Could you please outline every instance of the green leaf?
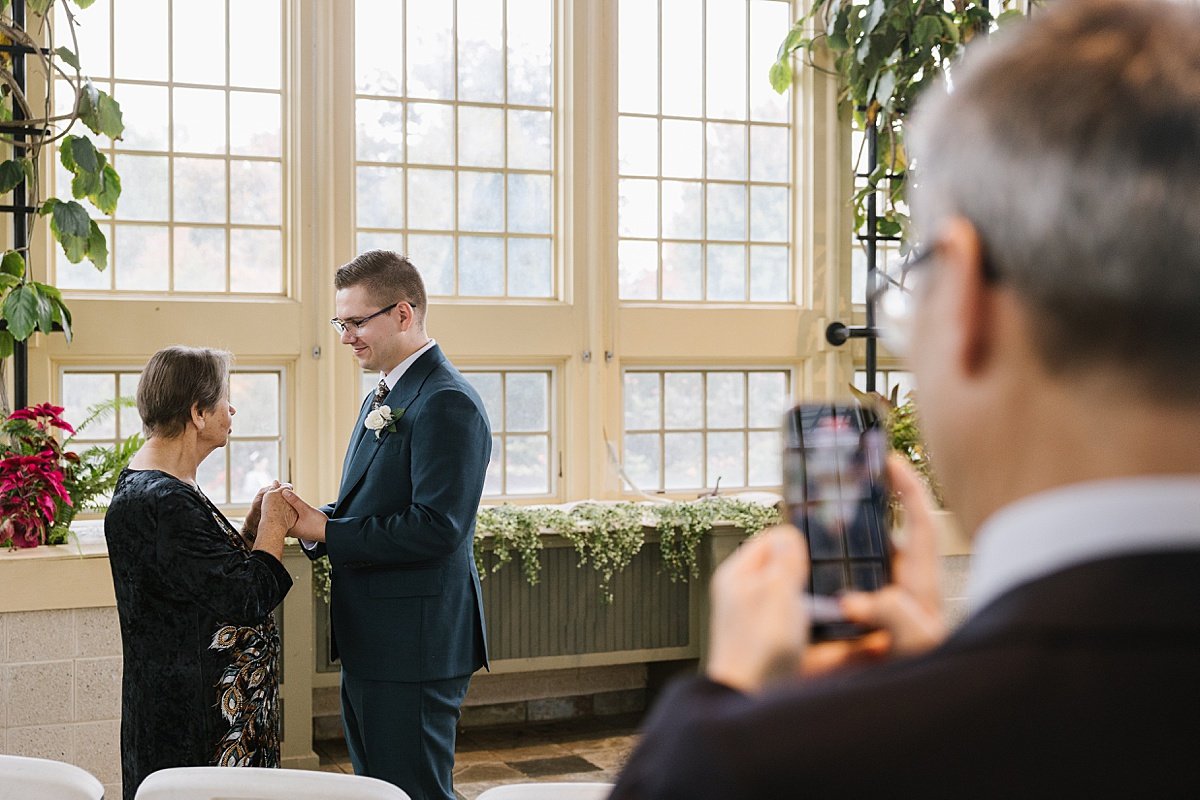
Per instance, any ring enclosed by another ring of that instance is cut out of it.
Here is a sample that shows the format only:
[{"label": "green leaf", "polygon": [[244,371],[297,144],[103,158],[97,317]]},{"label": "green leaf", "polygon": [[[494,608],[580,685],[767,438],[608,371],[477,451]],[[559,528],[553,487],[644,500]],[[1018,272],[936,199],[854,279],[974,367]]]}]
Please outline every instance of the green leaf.
[{"label": "green leaf", "polygon": [[6,252],[0,262],[0,273],[19,279],[23,278],[26,270],[26,264],[23,256],[20,252],[13,250]]},{"label": "green leaf", "polygon": [[897,236],[901,231],[900,223],[893,219],[885,218],[879,218],[876,226],[878,234],[886,236]]},{"label": "green leaf", "polygon": [[90,173],[98,173],[102,166],[101,157],[97,152],[94,145],[89,138],[82,136],[77,137],[71,136],[68,142],[64,142],[64,150],[70,147],[75,164],[81,169]]},{"label": "green leaf", "polygon": [[95,221],[91,221],[89,235],[87,239],[87,256],[98,271],[106,270],[108,254],[106,239],[103,233]]},{"label": "green leaf", "polygon": [[874,98],[883,106],[890,109],[892,104],[892,96],[896,83],[896,77],[895,73],[889,70],[881,73],[875,88]]},{"label": "green leaf", "polygon": [[868,36],[874,31],[884,13],[884,4],[883,0],[872,0],[867,9],[866,15],[863,25],[863,33]]},{"label": "green leaf", "polygon": [[12,290],[6,298],[2,310],[3,315],[8,323],[8,331],[16,341],[24,341],[32,334],[37,325],[39,296],[35,289],[27,285],[21,285]]},{"label": "green leaf", "polygon": [[104,92],[98,89],[89,81],[84,86],[80,94],[79,117],[84,124],[95,133],[105,135],[118,140],[124,129],[123,117],[117,102]]},{"label": "green leaf", "polygon": [[53,222],[62,233],[85,238],[89,235],[89,224],[90,218],[86,211],[79,203],[72,201],[63,202],[59,201],[53,208]]},{"label": "green leaf", "polygon": [[777,50],[777,60],[782,60],[796,50],[801,48],[805,44],[804,31],[804,25],[798,22],[789,31],[787,35]]},{"label": "green leaf", "polygon": [[96,0],[73,0],[74,3],[82,10],[89,8]]},{"label": "green leaf", "polygon": [[54,304],[51,298],[41,292],[38,287],[39,285],[31,282],[28,287],[33,293],[37,301],[36,311],[37,321],[37,329],[43,332],[49,333],[53,331],[54,308]]},{"label": "green leaf", "polygon": [[66,340],[69,343],[73,340],[72,320],[70,312],[66,305],[59,301],[54,304],[53,313],[53,321],[61,326]]},{"label": "green leaf", "polygon": [[76,70],[80,70],[80,64],[75,53],[65,46],[63,46],[56,49],[54,52],[61,60]]},{"label": "green leaf", "polygon": [[775,62],[770,68],[769,79],[772,87],[777,93],[782,94],[786,92],[791,85],[793,80],[793,75],[791,66],[786,58]]},{"label": "green leaf", "polygon": [[15,342],[12,335],[7,331],[0,331],[0,359],[8,358],[12,356],[14,351]]},{"label": "green leaf", "polygon": [[0,194],[6,193],[10,191],[26,179],[27,172],[21,162],[27,159],[10,159],[0,163]]},{"label": "green leaf", "polygon": [[60,324],[69,343],[72,338],[71,324],[72,320],[71,313],[65,304],[60,290],[51,285],[34,282],[31,284],[36,287],[41,294],[47,298],[51,306],[51,322]]},{"label": "green leaf", "polygon": [[945,36],[941,17],[937,15],[928,15],[922,17],[916,24],[913,37],[917,46],[924,49],[930,49]]},{"label": "green leaf", "polygon": [[88,195],[89,199],[103,212],[110,215],[115,212],[122,188],[120,176],[112,165],[106,164],[101,173],[99,191]]},{"label": "green leaf", "polygon": [[44,17],[49,9],[53,4],[55,0],[27,0],[26,5],[27,10]]},{"label": "green leaf", "polygon": [[12,275],[0,273],[0,296],[2,296],[4,292],[21,284],[21,280],[18,278]]}]

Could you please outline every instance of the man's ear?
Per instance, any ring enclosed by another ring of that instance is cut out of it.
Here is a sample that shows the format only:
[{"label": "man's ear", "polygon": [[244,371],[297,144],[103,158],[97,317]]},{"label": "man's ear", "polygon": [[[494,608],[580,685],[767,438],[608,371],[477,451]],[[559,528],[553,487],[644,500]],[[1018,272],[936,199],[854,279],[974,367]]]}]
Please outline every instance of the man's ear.
[{"label": "man's ear", "polygon": [[965,375],[975,375],[984,369],[993,352],[995,345],[993,325],[995,310],[989,284],[984,276],[985,250],[981,237],[973,224],[963,217],[954,217],[948,221],[940,231],[938,246],[941,275],[938,280],[945,281],[949,290],[953,293],[951,314],[958,336],[954,355]]},{"label": "man's ear", "polygon": [[407,301],[401,301],[396,305],[401,314],[401,331],[408,331],[415,321],[415,313],[413,307]]}]

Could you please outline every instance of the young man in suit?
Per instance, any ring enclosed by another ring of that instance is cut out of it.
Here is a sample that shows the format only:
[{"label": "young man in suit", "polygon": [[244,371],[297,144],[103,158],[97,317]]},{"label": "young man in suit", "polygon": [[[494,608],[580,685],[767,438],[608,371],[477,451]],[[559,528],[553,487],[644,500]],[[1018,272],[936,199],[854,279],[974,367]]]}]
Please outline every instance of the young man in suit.
[{"label": "young man in suit", "polygon": [[491,449],[490,427],[480,396],[425,333],[426,295],[421,275],[407,259],[391,251],[367,251],[339,269],[335,276],[337,317],[331,320],[363,369],[381,375],[376,391],[365,399],[347,449],[337,501],[318,510],[287,493],[300,518],[292,533],[305,541],[310,558],[328,554],[332,568],[331,624],[334,650],[342,664],[341,697],[345,735],[355,772],[395,783],[415,799],[453,800],[452,775],[456,724],[471,674],[487,663],[481,591],[473,555],[475,522]]},{"label": "young man in suit", "polygon": [[1058,0],[968,53],[953,77],[952,93],[939,92],[919,108],[911,143],[916,168],[913,203],[926,256],[914,265],[909,357],[916,376],[923,427],[948,506],[975,538],[966,623],[946,637],[940,617],[936,550],[928,504],[911,472],[894,464],[893,481],[908,509],[909,540],[897,557],[895,584],[876,594],[844,597],[847,616],[879,629],[857,644],[808,646],[803,541],[794,529],[779,528],[739,549],[714,575],[711,647],[704,676],[677,685],[658,702],[612,798],[949,797],[1194,797],[1200,782],[1200,501],[1200,215],[1193,198],[1200,183],[1200,6],[1167,0]]}]

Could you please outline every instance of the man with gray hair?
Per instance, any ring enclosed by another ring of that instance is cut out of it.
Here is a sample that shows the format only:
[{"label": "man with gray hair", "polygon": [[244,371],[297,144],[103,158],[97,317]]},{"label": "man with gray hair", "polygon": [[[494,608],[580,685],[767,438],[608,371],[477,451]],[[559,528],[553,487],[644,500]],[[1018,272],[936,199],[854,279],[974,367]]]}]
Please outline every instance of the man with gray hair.
[{"label": "man with gray hair", "polygon": [[943,633],[931,508],[912,472],[893,462],[890,474],[906,508],[907,541],[897,550],[894,583],[880,592],[842,597],[844,614],[877,630],[855,643],[807,644],[808,612],[800,594],[808,573],[802,539],[793,528],[777,528],[741,547],[714,576],[711,643],[704,675],[673,686],[653,712],[612,798],[1193,796],[1200,785],[1200,691],[1200,261],[1200,50],[1200,5],[1169,0],[1060,0],[969,51],[948,92],[931,97],[916,111],[914,208],[924,247],[910,265],[909,319],[898,319],[918,383],[923,426],[948,505],[974,538],[969,617],[955,633]]}]

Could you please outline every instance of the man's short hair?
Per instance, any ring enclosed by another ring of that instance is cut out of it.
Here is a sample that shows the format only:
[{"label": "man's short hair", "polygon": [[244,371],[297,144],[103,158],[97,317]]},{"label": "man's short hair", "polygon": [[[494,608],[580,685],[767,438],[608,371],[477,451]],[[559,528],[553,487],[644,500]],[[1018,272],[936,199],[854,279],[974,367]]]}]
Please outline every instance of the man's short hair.
[{"label": "man's short hair", "polygon": [[1035,10],[1031,19],[993,35],[990,41],[969,50],[961,67],[952,71],[949,91],[931,92],[917,110],[912,133],[914,214],[930,246],[946,218],[960,214],[976,226],[997,281],[1016,290],[1032,311],[1039,354],[1049,368],[1067,371],[1106,366],[1121,368],[1138,387],[1179,399],[1200,396],[1200,133],[1200,6],[1173,0],[1057,0]]},{"label": "man's short hair", "polygon": [[171,438],[182,434],[190,420],[193,407],[197,405],[201,412],[211,411],[227,393],[231,354],[227,351],[179,346],[172,346],[159,351],[150,358],[141,375],[136,394],[137,406],[145,435],[151,437]]},{"label": "man's short hair", "polygon": [[339,290],[359,285],[364,286],[371,297],[382,306],[402,301],[411,304],[418,325],[424,326],[427,304],[427,296],[423,280],[418,270],[405,256],[386,250],[370,250],[359,255],[336,271],[334,279],[335,288]]}]

